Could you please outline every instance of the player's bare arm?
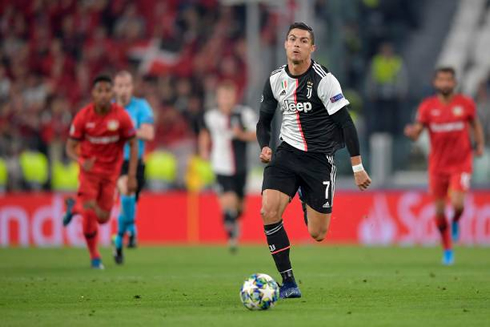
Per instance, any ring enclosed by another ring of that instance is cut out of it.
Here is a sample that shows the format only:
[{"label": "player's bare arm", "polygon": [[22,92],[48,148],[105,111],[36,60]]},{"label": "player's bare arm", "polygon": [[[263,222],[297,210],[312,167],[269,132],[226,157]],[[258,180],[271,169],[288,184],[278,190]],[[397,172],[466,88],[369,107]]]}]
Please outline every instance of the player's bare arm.
[{"label": "player's bare arm", "polygon": [[485,145],[484,144],[484,135],[482,126],[480,121],[478,118],[474,118],[476,119],[470,121],[470,124],[472,132],[476,145],[475,151],[475,155],[479,157],[483,155]]},{"label": "player's bare arm", "polygon": [[128,192],[132,194],[136,191],[137,187],[137,182],[136,177],[138,157],[138,146],[136,137],[132,137],[128,142],[130,148],[130,152],[128,177],[127,186]]},{"label": "player's bare arm", "polygon": [[210,156],[211,137],[209,132],[208,130],[203,128],[199,133],[198,138],[198,148],[200,157],[205,160],[209,160]]},{"label": "player's bare arm", "polygon": [[136,137],[141,140],[146,141],[151,141],[153,140],[155,136],[155,131],[154,126],[153,124],[143,123],[145,124],[141,124],[140,128],[136,131]]},{"label": "player's bare arm", "polygon": [[252,142],[256,140],[256,135],[255,131],[246,131],[242,128],[238,126],[236,126],[233,128],[233,132],[234,138],[235,138],[241,141],[248,142]]},{"label": "player's bare arm", "polygon": [[81,167],[84,171],[90,171],[92,168],[95,162],[96,158],[83,159],[77,155],[77,149],[79,145],[79,141],[78,141],[74,139],[70,138],[67,140],[66,147],[66,152],[69,158],[79,163]]},{"label": "player's bare arm", "polygon": [[415,123],[406,125],[404,130],[404,134],[413,141],[417,141],[421,134],[424,129],[424,125],[422,123],[418,122]]},{"label": "player's bare arm", "polygon": [[362,159],[360,153],[360,146],[356,128],[348,111],[346,106],[342,108],[331,116],[335,123],[342,129],[345,143],[348,151],[351,157],[351,162],[356,185],[362,191],[366,190],[371,185],[371,180],[368,174],[365,170],[362,164]]}]

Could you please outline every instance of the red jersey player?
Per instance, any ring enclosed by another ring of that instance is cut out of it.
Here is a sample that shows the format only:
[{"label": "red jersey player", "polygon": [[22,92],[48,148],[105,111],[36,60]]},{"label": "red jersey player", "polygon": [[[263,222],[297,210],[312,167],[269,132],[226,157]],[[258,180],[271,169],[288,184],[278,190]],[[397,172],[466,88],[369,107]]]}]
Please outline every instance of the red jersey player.
[{"label": "red jersey player", "polygon": [[429,181],[430,191],[435,201],[436,217],[435,222],[441,234],[444,251],[443,264],[450,265],[454,263],[454,256],[451,243],[450,228],[445,216],[445,201],[449,191],[452,205],[454,209],[451,225],[453,241],[457,241],[459,234],[459,227],[458,223],[464,208],[464,196],[469,187],[472,168],[472,147],[470,137],[470,129],[476,143],[475,155],[482,156],[484,148],[484,141],[482,128],[477,116],[476,107],[473,100],[461,94],[453,93],[457,84],[454,69],[449,67],[436,69],[433,82],[437,95],[425,99],[419,106],[415,124],[406,126],[405,135],[413,140],[417,140],[424,128],[428,128],[430,139],[431,149],[429,157]]},{"label": "red jersey player", "polygon": [[97,237],[98,223],[102,224],[108,222],[114,200],[117,180],[120,172],[123,159],[123,149],[127,140],[130,147],[130,156],[127,186],[130,191],[136,191],[137,144],[134,137],[135,131],[132,121],[123,107],[111,102],[113,98],[113,87],[111,78],[107,76],[98,76],[93,83],[92,94],[93,102],[79,111],[72,122],[66,148],[68,156],[80,164],[79,185],[77,200],[67,199],[67,210],[63,218],[63,225],[68,225],[75,214],[81,214],[83,218],[83,231],[90,254],[92,268],[103,269],[100,255],[97,248]]}]

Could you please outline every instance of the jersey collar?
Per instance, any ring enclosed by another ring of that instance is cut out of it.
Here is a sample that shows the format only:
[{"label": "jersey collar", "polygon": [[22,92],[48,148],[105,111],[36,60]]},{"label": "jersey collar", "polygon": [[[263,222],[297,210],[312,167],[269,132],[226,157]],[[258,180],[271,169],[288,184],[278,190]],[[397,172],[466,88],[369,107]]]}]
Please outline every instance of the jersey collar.
[{"label": "jersey collar", "polygon": [[292,75],[289,70],[288,66],[286,63],[285,70],[288,76],[294,79],[299,79],[309,73],[313,66],[314,62],[312,59],[309,67],[303,74],[299,75]]}]

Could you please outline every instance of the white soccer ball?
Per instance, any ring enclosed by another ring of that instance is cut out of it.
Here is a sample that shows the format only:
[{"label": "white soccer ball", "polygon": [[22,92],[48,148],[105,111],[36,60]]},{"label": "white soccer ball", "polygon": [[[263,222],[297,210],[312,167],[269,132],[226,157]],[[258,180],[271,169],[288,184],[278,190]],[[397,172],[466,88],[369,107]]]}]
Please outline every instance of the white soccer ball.
[{"label": "white soccer ball", "polygon": [[273,307],[279,298],[279,287],[273,278],[266,274],[259,273],[251,275],[248,279],[246,279],[240,291],[240,297],[241,301],[246,308],[250,310],[266,310]]}]

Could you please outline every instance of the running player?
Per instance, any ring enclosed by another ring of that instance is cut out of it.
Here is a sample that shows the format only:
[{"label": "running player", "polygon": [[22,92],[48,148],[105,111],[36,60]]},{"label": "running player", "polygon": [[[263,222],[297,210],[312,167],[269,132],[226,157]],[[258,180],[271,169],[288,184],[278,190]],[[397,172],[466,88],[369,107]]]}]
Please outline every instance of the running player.
[{"label": "running player", "polygon": [[444,67],[436,69],[433,81],[433,85],[436,90],[437,94],[424,100],[419,107],[415,124],[406,126],[405,135],[415,141],[426,127],[429,131],[431,148],[429,158],[429,185],[431,194],[434,198],[436,214],[435,221],[441,235],[444,252],[443,257],[443,264],[450,265],[454,263],[454,255],[451,242],[451,230],[445,215],[445,205],[449,190],[454,213],[452,219],[452,239],[457,242],[459,235],[459,221],[464,211],[464,197],[469,188],[472,169],[472,147],[470,139],[470,128],[476,143],[475,155],[482,156],[484,149],[483,130],[478,118],[474,101],[465,95],[454,93],[457,83],[454,68]]},{"label": "running player", "polygon": [[135,131],[130,118],[124,109],[111,101],[113,97],[113,87],[111,78],[107,76],[99,76],[93,81],[92,94],[93,102],[82,109],[77,113],[72,123],[66,147],[67,155],[80,164],[79,185],[77,200],[67,199],[66,203],[67,207],[63,219],[64,226],[68,225],[75,214],[81,214],[83,218],[83,231],[90,254],[92,268],[103,269],[101,257],[97,247],[97,238],[98,224],[108,223],[115,196],[116,184],[123,158],[123,151],[124,145],[127,141],[130,147],[129,168],[127,183],[127,188],[131,193],[137,189],[136,172],[138,151],[135,137]]},{"label": "running player", "polygon": [[120,195],[120,202],[121,204],[117,233],[113,239],[115,248],[114,255],[115,263],[122,264],[124,260],[123,253],[123,240],[125,233],[128,233],[128,248],[136,248],[136,228],[135,224],[136,210],[136,204],[138,201],[140,192],[144,185],[145,181],[144,177],[145,169],[143,158],[145,150],[145,141],[150,141],[154,139],[154,121],[152,109],[145,99],[138,98],[133,96],[133,82],[131,74],[126,71],[121,71],[114,77],[114,89],[117,103],[125,108],[132,120],[136,131],[136,137],[138,140],[138,161],[136,177],[138,186],[135,192],[129,192],[126,186],[127,184],[130,151],[129,144],[126,145],[124,151],[124,160],[121,171],[121,175],[117,183]]},{"label": "running player", "polygon": [[[300,198],[304,204],[308,230],[313,239],[319,242],[325,238],[328,230],[332,211],[336,170],[334,163],[334,152],[346,145],[349,152],[356,185],[362,190],[366,190],[371,181],[362,164],[358,138],[356,129],[348,111],[349,102],[345,99],[338,81],[327,69],[311,59],[315,47],[313,30],[306,23],[292,23],[289,28],[285,42],[287,64],[272,72],[264,87],[261,103],[259,121],[257,125],[257,138],[261,148],[260,160],[268,164],[265,169],[262,190],[262,207],[261,212],[266,236],[270,251],[283,280],[280,290],[280,298],[290,298],[301,297],[301,293],[295,281],[289,257],[290,243],[282,221],[283,212],[300,187]],[[279,146],[274,154],[269,146],[271,135],[271,122],[278,104],[283,114],[280,136],[283,142]]]},{"label": "running player", "polygon": [[223,82],[218,85],[216,94],[217,108],[210,110],[205,113],[199,137],[199,150],[201,157],[207,160],[211,158],[212,166],[217,179],[217,191],[222,212],[224,226],[227,233],[230,249],[233,254],[236,250],[239,233],[238,220],[243,210],[247,171],[247,142],[256,141],[255,128],[257,119],[255,112],[251,108],[237,104],[237,88],[232,82]]}]

